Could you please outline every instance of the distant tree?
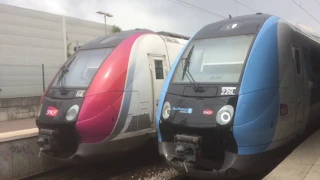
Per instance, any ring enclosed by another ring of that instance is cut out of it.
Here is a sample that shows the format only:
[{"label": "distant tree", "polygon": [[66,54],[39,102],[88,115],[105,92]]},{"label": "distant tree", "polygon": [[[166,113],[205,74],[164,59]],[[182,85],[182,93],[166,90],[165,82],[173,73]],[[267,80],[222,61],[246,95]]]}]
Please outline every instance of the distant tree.
[{"label": "distant tree", "polygon": [[112,28],[112,33],[122,32],[121,31],[123,30],[121,28],[115,25],[113,25]]},{"label": "distant tree", "polygon": [[68,59],[73,55],[70,53],[70,49],[72,44],[70,43],[68,43],[67,46],[67,57]]}]

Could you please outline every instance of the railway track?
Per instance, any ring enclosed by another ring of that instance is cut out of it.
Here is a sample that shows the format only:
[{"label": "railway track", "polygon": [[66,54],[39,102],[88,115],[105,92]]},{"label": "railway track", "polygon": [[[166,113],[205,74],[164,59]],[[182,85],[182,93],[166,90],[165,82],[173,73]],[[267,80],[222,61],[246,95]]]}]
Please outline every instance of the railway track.
[{"label": "railway track", "polygon": [[165,163],[163,159],[159,156],[157,146],[154,142],[148,142],[142,147],[127,153],[122,156],[116,158],[103,160],[103,161],[84,164],[73,166],[68,166],[60,168],[54,170],[31,176],[23,179],[26,180],[83,180],[95,180],[110,179],[114,180],[131,179],[152,179],[152,176],[157,176],[157,174],[162,173],[161,176],[166,177],[163,179],[171,179],[173,178],[178,180],[184,179],[184,177],[180,175],[175,171],[169,168]]}]

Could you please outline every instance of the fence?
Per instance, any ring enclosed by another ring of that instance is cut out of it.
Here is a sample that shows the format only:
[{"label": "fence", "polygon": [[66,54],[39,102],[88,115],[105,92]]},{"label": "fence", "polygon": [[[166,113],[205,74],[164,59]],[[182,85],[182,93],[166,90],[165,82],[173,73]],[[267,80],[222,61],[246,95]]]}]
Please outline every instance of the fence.
[{"label": "fence", "polygon": [[0,99],[5,98],[28,97],[37,96],[41,96],[61,66],[55,66],[43,64],[37,65],[0,65]]}]

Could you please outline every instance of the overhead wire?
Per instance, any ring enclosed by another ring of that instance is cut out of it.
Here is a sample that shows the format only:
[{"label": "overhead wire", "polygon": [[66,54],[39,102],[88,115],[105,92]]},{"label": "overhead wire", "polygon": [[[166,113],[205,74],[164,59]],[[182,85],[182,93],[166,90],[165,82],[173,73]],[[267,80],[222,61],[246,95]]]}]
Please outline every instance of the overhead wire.
[{"label": "overhead wire", "polygon": [[[308,12],[301,6],[301,2],[300,0],[300,5],[296,2],[294,0],[290,0],[297,5],[299,7],[306,13],[316,21],[319,23],[320,23],[320,21],[318,20]],[[243,6],[248,8],[254,11],[258,12],[260,12],[248,6],[243,3],[242,3],[237,0],[233,0],[237,3],[243,5]],[[317,2],[316,3],[320,5],[320,4],[317,0],[313,0]]]},{"label": "overhead wire", "polygon": [[243,3],[238,1],[239,0],[234,0],[236,3],[241,5],[253,11],[258,12],[260,11],[255,10],[257,9],[252,8],[247,5]]},{"label": "overhead wire", "polygon": [[318,20],[308,12],[300,5],[293,0],[290,0],[299,7],[301,8],[299,9],[301,9],[311,17],[320,24],[320,21]]},{"label": "overhead wire", "polygon": [[[186,2],[181,0],[169,0],[169,1],[182,5],[182,4],[184,5],[188,5],[190,7],[197,8],[195,9],[201,10],[214,15],[221,18],[227,18],[226,16],[222,15],[219,14],[208,10],[192,4]],[[179,2],[181,3],[178,3]]]}]

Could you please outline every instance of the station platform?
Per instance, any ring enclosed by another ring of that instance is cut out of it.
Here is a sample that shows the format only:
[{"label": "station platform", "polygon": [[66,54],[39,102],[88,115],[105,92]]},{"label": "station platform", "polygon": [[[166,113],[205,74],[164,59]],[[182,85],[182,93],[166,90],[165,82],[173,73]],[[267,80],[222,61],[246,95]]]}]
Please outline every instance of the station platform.
[{"label": "station platform", "polygon": [[18,120],[4,121],[0,122],[0,133],[8,132],[13,131],[22,130],[27,129],[36,128],[35,119],[33,118],[31,119],[24,119]]},{"label": "station platform", "polygon": [[317,130],[295,149],[276,167],[266,176],[262,179],[265,180],[320,180],[320,130]]},{"label": "station platform", "polygon": [[4,121],[0,122],[0,142],[4,142],[22,138],[25,138],[35,136],[38,134],[38,130],[36,125],[35,123],[35,119],[33,118],[31,119],[24,119],[18,120]]}]

